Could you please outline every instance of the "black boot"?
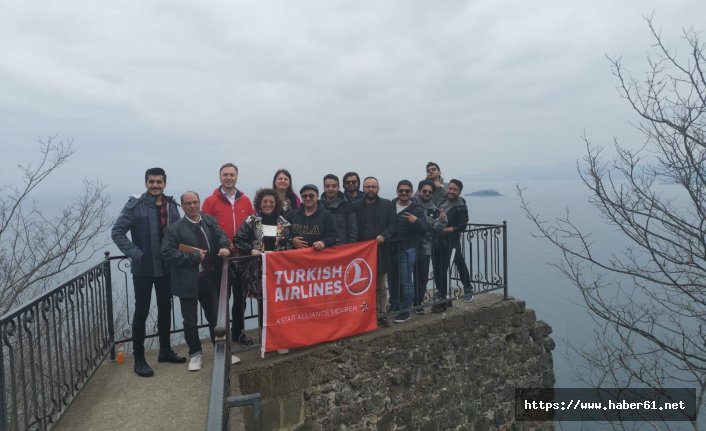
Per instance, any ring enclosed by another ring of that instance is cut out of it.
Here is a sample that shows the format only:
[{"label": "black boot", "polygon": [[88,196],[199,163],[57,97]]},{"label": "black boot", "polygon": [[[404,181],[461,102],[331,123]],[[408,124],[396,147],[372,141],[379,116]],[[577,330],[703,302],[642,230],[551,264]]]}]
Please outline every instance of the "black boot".
[{"label": "black boot", "polygon": [[150,377],[154,375],[152,368],[148,365],[143,355],[134,355],[134,370],[137,375],[141,377]]},{"label": "black boot", "polygon": [[177,354],[173,350],[169,349],[167,350],[160,350],[158,357],[158,362],[181,363],[186,363],[186,358]]}]

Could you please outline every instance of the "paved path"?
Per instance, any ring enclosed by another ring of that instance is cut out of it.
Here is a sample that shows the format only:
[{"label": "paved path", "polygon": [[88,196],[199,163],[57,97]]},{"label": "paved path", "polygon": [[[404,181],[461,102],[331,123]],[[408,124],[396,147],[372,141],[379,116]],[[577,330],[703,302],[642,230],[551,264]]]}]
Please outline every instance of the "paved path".
[{"label": "paved path", "polygon": [[[128,355],[123,366],[107,360],[101,365],[89,383],[80,394],[54,429],[63,431],[86,430],[108,430],[112,431],[127,430],[200,430],[205,428],[213,358],[213,351],[210,343],[204,341],[204,368],[198,372],[188,372],[186,364],[176,364],[158,363],[156,359],[157,352],[148,352],[147,360],[154,370],[155,376],[148,378],[138,377],[133,371],[132,357]],[[185,354],[186,346],[180,346],[174,349],[181,354]]]}]

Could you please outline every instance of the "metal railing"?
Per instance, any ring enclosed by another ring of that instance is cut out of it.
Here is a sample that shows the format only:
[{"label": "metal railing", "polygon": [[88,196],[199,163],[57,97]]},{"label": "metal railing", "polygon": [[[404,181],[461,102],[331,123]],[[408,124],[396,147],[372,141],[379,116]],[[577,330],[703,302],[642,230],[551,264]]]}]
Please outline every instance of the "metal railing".
[{"label": "metal railing", "polygon": [[[453,301],[465,298],[469,300],[474,295],[503,289],[504,298],[508,300],[507,233],[507,222],[502,224],[468,224],[466,229],[456,238],[444,240],[437,238],[430,242],[418,239],[412,244],[409,239],[395,239],[385,242],[385,247],[381,247],[378,257],[378,277],[387,276],[387,288],[389,292],[389,301],[386,317],[402,313],[419,312],[425,308],[448,304]],[[409,265],[404,254],[413,248],[414,261],[412,267],[404,270],[407,274],[401,275],[403,265]],[[413,276],[411,280],[407,277],[411,271]]]},{"label": "metal railing", "polygon": [[[231,345],[229,336],[230,330],[230,311],[228,307],[228,301],[230,286],[229,272],[228,267],[232,265],[235,274],[239,276],[240,286],[248,286],[247,282],[256,282],[257,278],[253,280],[253,276],[257,277],[253,268],[257,270],[261,257],[254,257],[235,258],[229,259],[228,264],[223,265],[219,295],[218,317],[215,332],[214,361],[206,427],[207,431],[217,431],[229,429],[230,411],[231,407],[253,405],[255,419],[259,421],[260,405],[260,393],[237,396],[230,396],[230,388]],[[251,311],[251,317],[259,317]],[[244,290],[247,297],[247,289]]]},{"label": "metal railing", "polygon": [[56,422],[88,381],[112,348],[114,336],[110,262],[106,257],[104,261],[66,283],[0,318],[0,430],[46,429]]},{"label": "metal railing", "polygon": [[[106,253],[104,261],[64,284],[0,318],[0,430],[47,429],[58,420],[108,355],[114,359],[116,343],[131,341],[131,308],[134,303],[128,259],[124,256],[111,257]],[[470,224],[448,257],[447,286],[446,295],[436,295],[438,278],[434,276],[434,263],[442,262],[448,256],[433,256],[440,251],[435,245],[431,249],[431,271],[417,275],[416,285],[423,284],[423,299],[419,306],[426,307],[462,297],[467,286],[474,294],[502,289],[507,299],[507,226],[504,221],[502,225]],[[221,281],[214,368],[207,427],[211,429],[227,429],[230,406],[254,405],[256,416],[259,411],[259,394],[230,397],[230,366],[231,346],[229,334],[229,276],[227,270]],[[259,319],[252,327],[260,328],[261,286],[260,257],[229,258],[233,272],[244,289],[249,310],[245,315],[245,320]],[[172,334],[183,332],[175,317],[177,311],[172,308]],[[260,348],[261,336],[260,331],[254,344],[236,351]],[[158,335],[155,321],[147,330],[149,339]],[[394,249],[396,241],[390,241],[386,247]],[[456,254],[463,257],[456,262],[451,261]],[[112,272],[111,265],[116,265],[119,272]],[[202,317],[200,327],[208,326]],[[114,304],[125,311],[114,311]],[[467,264],[468,274],[461,263]],[[153,309],[149,316],[157,316]]]},{"label": "metal railing", "polygon": [[[420,261],[415,254],[413,282],[415,289],[423,285],[423,299],[409,307],[397,310],[388,309],[385,314],[389,316],[402,312],[409,312],[462,298],[467,294],[466,287],[474,294],[503,290],[504,298],[508,300],[507,271],[507,222],[501,224],[469,224],[466,230],[462,232],[458,241],[447,243],[446,251],[440,243],[429,243],[429,262],[433,271],[417,271]],[[220,288],[221,301],[219,307],[214,363],[207,421],[207,430],[220,431],[229,429],[230,407],[253,405],[256,423],[259,423],[260,403],[260,393],[247,394],[234,397],[230,396],[230,365],[231,345],[228,341],[228,311],[227,306],[228,274],[224,272]],[[250,256],[229,259],[235,269],[234,273],[244,295],[250,298],[250,314],[246,318],[257,318],[262,304],[261,256]],[[378,250],[378,278],[388,273],[403,248],[410,246],[408,238],[388,241]],[[435,277],[433,263],[440,267],[444,258],[449,266],[443,275],[448,283],[446,295],[437,295],[439,277]],[[262,322],[259,321],[257,339],[253,345],[240,351],[261,347]],[[412,248],[426,256],[423,241],[416,239]],[[403,291],[394,287],[391,291]],[[457,261],[455,255],[461,256]]]}]

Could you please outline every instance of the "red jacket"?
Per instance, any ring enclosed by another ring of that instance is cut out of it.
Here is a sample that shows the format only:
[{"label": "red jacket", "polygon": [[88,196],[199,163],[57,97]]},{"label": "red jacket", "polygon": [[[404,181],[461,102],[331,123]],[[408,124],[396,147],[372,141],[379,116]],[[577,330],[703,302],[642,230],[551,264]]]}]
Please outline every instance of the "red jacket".
[{"label": "red jacket", "polygon": [[243,193],[236,189],[235,201],[233,206],[226,196],[221,191],[219,187],[214,190],[213,194],[206,198],[202,206],[202,212],[210,215],[216,218],[220,226],[224,231],[229,241],[232,242],[235,235],[249,215],[255,214],[255,211],[249,198]]}]

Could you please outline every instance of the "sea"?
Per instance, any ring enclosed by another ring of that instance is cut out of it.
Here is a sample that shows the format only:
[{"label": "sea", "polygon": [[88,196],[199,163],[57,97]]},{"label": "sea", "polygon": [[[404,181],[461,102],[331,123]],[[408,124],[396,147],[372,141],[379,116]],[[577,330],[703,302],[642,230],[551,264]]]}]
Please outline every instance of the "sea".
[{"label": "sea", "polygon": [[[541,219],[550,222],[569,217],[582,232],[589,233],[597,257],[604,259],[619,253],[630,242],[615,226],[607,222],[590,202],[588,188],[578,179],[515,182],[503,181],[473,182],[464,186],[471,223],[500,223],[508,221],[508,280],[509,294],[517,299],[525,300],[528,308],[535,310],[537,319],[547,322],[553,329],[551,336],[557,345],[553,353],[556,388],[572,388],[591,387],[582,379],[592,371],[581,353],[594,348],[602,327],[589,312],[577,287],[556,267],[563,259],[559,249],[541,236],[539,230],[523,208],[518,190],[520,189],[530,211]],[[689,422],[675,422],[650,424],[638,422],[624,423],[626,429],[693,429]],[[555,422],[557,429],[568,430],[582,430],[613,429],[610,425],[593,422]],[[678,201],[682,192],[676,185],[658,184],[659,191]],[[469,196],[470,191],[495,189],[501,196]],[[704,414],[699,416],[699,423],[704,423]]]},{"label": "sea", "polygon": [[[588,387],[582,379],[590,371],[581,354],[582,350],[592,348],[601,327],[587,310],[579,291],[556,267],[562,260],[561,252],[546,239],[539,236],[539,231],[522,208],[518,190],[521,189],[530,210],[544,220],[550,221],[568,216],[584,232],[590,232],[598,253],[604,257],[620,250],[627,242],[617,228],[608,223],[590,203],[587,187],[579,179],[508,181],[486,180],[465,181],[464,191],[471,223],[500,224],[506,220],[508,232],[508,278],[509,294],[515,298],[526,301],[527,308],[535,310],[537,319],[547,322],[553,329],[551,336],[557,345],[553,353],[556,388]],[[555,427],[562,430],[613,429],[606,424],[571,422],[556,422]],[[116,218],[127,197],[127,193],[111,193],[110,216]],[[689,424],[672,422],[667,427],[655,423],[656,429],[692,429]],[[496,190],[500,196],[468,196],[471,192],[486,189]],[[121,254],[110,241],[108,232],[105,237],[107,249],[114,255]],[[628,429],[643,429],[642,423],[627,424]],[[664,189],[668,194],[673,186],[665,185]],[[58,200],[56,195],[46,201]],[[382,197],[388,197],[383,189]]]}]

